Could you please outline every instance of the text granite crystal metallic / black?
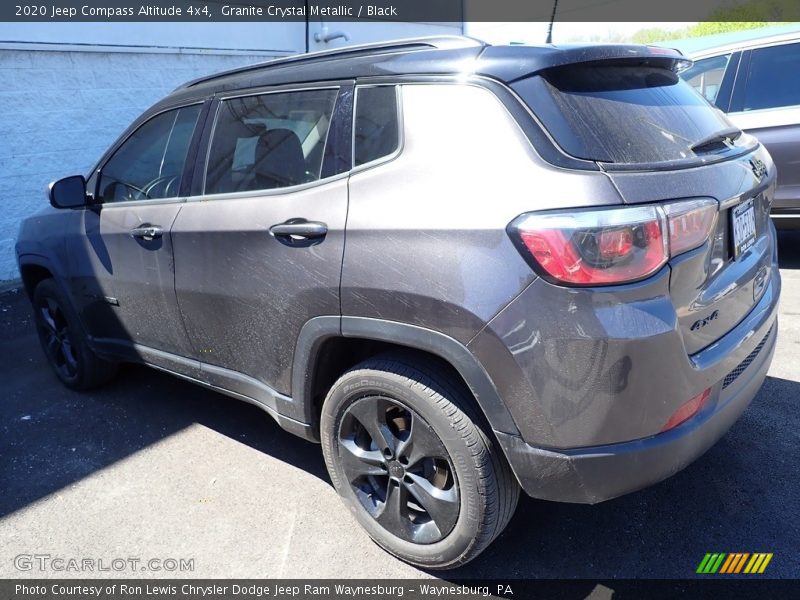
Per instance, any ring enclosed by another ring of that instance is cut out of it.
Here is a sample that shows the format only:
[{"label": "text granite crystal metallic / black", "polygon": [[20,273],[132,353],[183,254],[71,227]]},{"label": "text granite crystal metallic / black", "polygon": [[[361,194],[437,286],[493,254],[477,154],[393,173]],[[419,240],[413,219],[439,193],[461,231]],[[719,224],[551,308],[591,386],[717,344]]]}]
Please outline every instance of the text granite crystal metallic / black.
[{"label": "text granite crystal metallic / black", "polygon": [[321,445],[331,479],[346,506],[379,545],[403,560],[428,568],[450,568],[472,560],[498,536],[513,514],[520,490],[540,499],[596,503],[659,482],[695,460],[730,428],[760,388],[774,353],[780,288],[775,232],[769,218],[777,173],[768,153],[754,138],[736,129],[675,73],[688,60],[674,50],[622,45],[495,47],[467,38],[426,38],[293,57],[215,75],[183,85],[136,120],[89,173],[51,184],[51,206],[23,222],[15,249],[44,350],[62,383],[77,390],[108,382],[120,361],[141,362],[262,407],[284,428]]}]

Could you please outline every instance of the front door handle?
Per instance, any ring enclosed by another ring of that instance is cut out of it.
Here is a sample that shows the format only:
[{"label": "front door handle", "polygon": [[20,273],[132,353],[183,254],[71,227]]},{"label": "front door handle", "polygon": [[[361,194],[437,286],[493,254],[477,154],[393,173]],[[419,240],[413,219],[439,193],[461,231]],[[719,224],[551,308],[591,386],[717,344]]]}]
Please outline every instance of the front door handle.
[{"label": "front door handle", "polygon": [[277,237],[289,238],[296,240],[310,240],[324,237],[328,231],[327,225],[323,222],[309,221],[302,219],[292,219],[283,223],[274,225],[269,230],[271,234]]},{"label": "front door handle", "polygon": [[162,226],[145,223],[131,230],[130,233],[131,237],[145,240],[146,241],[151,241],[158,238],[161,238],[163,234]]}]

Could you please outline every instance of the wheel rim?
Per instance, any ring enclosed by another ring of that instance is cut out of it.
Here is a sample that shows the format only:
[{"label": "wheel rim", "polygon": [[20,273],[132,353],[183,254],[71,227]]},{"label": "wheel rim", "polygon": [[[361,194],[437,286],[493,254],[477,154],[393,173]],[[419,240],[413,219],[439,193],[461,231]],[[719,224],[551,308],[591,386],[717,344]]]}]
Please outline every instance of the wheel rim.
[{"label": "wheel rim", "polygon": [[37,322],[41,338],[48,358],[58,373],[67,379],[73,379],[77,376],[78,368],[78,360],[72,340],[68,322],[59,304],[53,298],[47,298],[39,307],[37,314]]},{"label": "wheel rim", "polygon": [[340,464],[357,499],[372,518],[386,530],[404,540],[420,544],[429,544],[443,539],[455,526],[460,510],[460,499],[452,461],[437,434],[417,413],[393,399],[380,396],[369,396],[356,401],[347,408],[340,423],[338,435]]}]

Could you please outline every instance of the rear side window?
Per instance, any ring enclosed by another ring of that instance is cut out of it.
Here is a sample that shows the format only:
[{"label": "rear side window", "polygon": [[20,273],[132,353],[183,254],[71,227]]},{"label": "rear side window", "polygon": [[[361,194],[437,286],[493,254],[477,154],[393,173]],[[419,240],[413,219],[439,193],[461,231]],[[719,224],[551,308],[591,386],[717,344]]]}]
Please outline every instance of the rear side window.
[{"label": "rear side window", "polygon": [[395,86],[378,86],[357,88],[355,110],[354,137],[354,166],[366,164],[392,154],[399,147],[399,126],[397,96],[397,90]]},{"label": "rear side window", "polygon": [[744,110],[753,110],[800,105],[800,44],[790,44],[758,49],[754,50],[751,58],[744,100]]},{"label": "rear side window", "polygon": [[727,119],[690,86],[671,70],[655,66],[608,63],[596,64],[587,63],[551,69],[521,81],[513,86],[564,151],[576,158],[609,163],[637,164],[689,159],[694,157],[692,146],[718,132],[733,127]]},{"label": "rear side window", "polygon": [[329,127],[338,90],[326,89],[255,95],[225,100],[220,104],[209,151],[205,183],[205,193],[210,194],[275,189],[313,182],[322,178],[322,167]]}]

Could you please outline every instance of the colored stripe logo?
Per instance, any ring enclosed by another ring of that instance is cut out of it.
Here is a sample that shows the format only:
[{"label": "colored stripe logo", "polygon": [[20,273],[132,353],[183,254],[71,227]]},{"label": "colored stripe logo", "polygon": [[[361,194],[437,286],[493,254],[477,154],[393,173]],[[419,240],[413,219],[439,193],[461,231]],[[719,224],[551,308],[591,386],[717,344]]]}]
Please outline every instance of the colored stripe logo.
[{"label": "colored stripe logo", "polygon": [[701,574],[759,574],[764,573],[767,566],[773,557],[773,553],[706,553],[700,564],[697,568],[696,573]]}]

